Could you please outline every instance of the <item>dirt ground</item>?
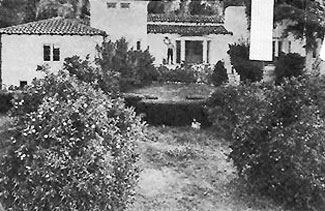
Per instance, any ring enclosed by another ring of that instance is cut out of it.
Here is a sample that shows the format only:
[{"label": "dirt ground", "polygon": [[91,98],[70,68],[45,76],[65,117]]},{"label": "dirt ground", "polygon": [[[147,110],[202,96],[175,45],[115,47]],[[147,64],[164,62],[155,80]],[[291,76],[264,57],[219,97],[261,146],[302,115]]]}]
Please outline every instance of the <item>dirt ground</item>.
[{"label": "dirt ground", "polygon": [[215,211],[283,211],[283,209],[273,204],[268,200],[254,194],[247,193],[237,178],[235,170],[231,162],[227,160],[226,154],[230,152],[226,142],[221,139],[215,138],[211,131],[190,128],[152,127],[150,129],[153,141],[147,142],[139,143],[139,150],[141,157],[139,164],[142,170],[136,196],[135,202],[129,209],[129,211]]}]

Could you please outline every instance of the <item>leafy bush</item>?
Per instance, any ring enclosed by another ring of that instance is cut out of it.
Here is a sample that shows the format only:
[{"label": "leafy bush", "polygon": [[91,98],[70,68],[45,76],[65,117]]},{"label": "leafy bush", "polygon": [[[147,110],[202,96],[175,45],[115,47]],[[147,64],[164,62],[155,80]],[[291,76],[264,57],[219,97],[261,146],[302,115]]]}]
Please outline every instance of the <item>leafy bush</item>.
[{"label": "leafy bush", "polygon": [[304,66],[304,57],[303,57],[296,53],[291,53],[287,54],[281,54],[279,58],[275,63],[275,71],[276,83],[278,83],[282,82],[285,78],[296,77],[297,77],[303,74]]},{"label": "leafy bush", "polygon": [[207,101],[208,114],[209,120],[214,128],[218,131],[223,132],[226,136],[230,137],[239,120],[240,116],[245,113],[253,113],[255,108],[260,101],[258,101],[259,93],[259,86],[255,84],[245,85],[234,86],[236,85],[222,86],[216,88]]},{"label": "leafy bush", "polygon": [[242,44],[229,44],[229,49],[228,53],[230,56],[231,62],[233,66],[237,72],[240,76],[240,80],[244,82],[248,81],[253,82],[259,81],[262,80],[263,76],[263,64],[260,62],[254,61],[250,61],[249,58],[249,49],[245,44],[241,43]]},{"label": "leafy bush", "polygon": [[[232,132],[233,141],[231,145],[232,151],[229,155],[237,169],[239,175],[249,187],[268,195],[274,199],[291,205],[300,210],[323,210],[325,203],[325,137],[325,124],[324,119],[325,115],[324,102],[325,98],[324,91],[324,78],[312,78],[287,79],[281,86],[263,85],[242,85],[236,88],[232,87],[224,87],[214,94],[209,105],[210,119],[215,120],[214,125],[218,120],[218,112],[229,112],[220,114],[227,116],[234,128]],[[223,99],[217,99],[224,93]]]},{"label": "leafy bush", "polygon": [[189,84],[192,83],[200,83],[211,84],[213,80],[211,76],[213,72],[213,66],[207,65],[189,65],[179,66],[174,69],[170,69],[167,67],[162,65],[157,68],[158,75],[157,80],[159,82],[172,82]]},{"label": "leafy bush", "polygon": [[11,92],[7,92],[9,91],[2,90],[0,93],[0,113],[7,113],[12,107],[12,102],[11,102],[13,98],[13,93]]},{"label": "leafy bush", "polygon": [[159,67],[158,68],[158,73],[159,73],[158,77],[158,81],[161,82],[170,82],[189,83],[195,83],[197,80],[194,69],[182,67],[177,67],[174,69],[169,69],[169,68],[165,66],[161,66]]},{"label": "leafy bush", "polygon": [[[109,97],[100,90],[96,90],[90,85],[70,76],[61,70],[57,75],[49,74],[43,79],[34,81],[32,85],[26,88],[21,96],[16,100],[12,113],[13,120],[11,129],[14,133],[10,140],[11,144],[0,160],[0,198],[6,210],[105,210],[124,210],[131,199],[138,176],[138,170],[135,164],[137,156],[134,150],[134,141],[144,138],[144,125],[136,115],[133,109],[125,107],[121,99],[113,99]],[[37,100],[32,104],[30,99]]]},{"label": "leafy bush", "polygon": [[64,69],[68,71],[72,77],[74,75],[80,80],[93,85],[97,89],[99,88],[107,94],[112,94],[116,97],[118,95],[120,87],[119,88],[120,75],[117,73],[109,69],[104,72],[99,66],[95,65],[90,62],[88,56],[84,61],[78,56],[72,56],[74,57],[69,57],[65,59],[64,65]]},{"label": "leafy bush", "polygon": [[227,70],[224,66],[224,62],[220,61],[218,61],[215,66],[214,69],[214,70],[211,76],[211,80],[214,86],[219,86],[223,84],[228,82],[228,77]]},{"label": "leafy bush", "polygon": [[96,61],[102,69],[104,73],[116,73],[121,77],[119,82],[121,90],[125,91],[135,86],[138,87],[150,84],[152,81],[157,80],[157,73],[155,68],[153,64],[154,58],[150,54],[148,50],[143,51],[133,50],[134,49],[128,50],[128,45],[124,38],[114,43],[110,41],[102,44],[102,46],[98,46],[97,49],[100,54],[100,58]]}]

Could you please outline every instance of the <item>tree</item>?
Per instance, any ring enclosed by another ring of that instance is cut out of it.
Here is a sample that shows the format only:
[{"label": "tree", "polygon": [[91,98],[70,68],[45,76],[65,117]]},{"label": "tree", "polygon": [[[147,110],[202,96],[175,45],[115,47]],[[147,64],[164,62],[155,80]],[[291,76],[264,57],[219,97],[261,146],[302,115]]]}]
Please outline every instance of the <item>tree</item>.
[{"label": "tree", "polygon": [[23,10],[24,8],[25,0],[3,0],[1,1],[0,10],[0,28],[9,26],[21,23],[22,21],[23,23],[24,15]]},{"label": "tree", "polygon": [[59,16],[67,18],[80,19],[84,19],[88,14],[89,16],[89,0],[59,0],[61,1],[55,0],[40,0],[37,9],[37,13],[36,18],[39,19],[45,19],[53,17]]},{"label": "tree", "polygon": [[312,61],[311,61],[314,50],[318,46],[317,39],[323,39],[324,35],[325,17],[324,1],[304,0],[277,0],[275,8],[275,22],[281,22],[284,20],[291,20],[294,24],[287,26],[287,32],[291,32],[297,39],[301,39],[305,40],[305,46],[306,54],[305,67],[308,72],[312,69]]},{"label": "tree", "polygon": [[[287,28],[284,35],[286,35],[290,32],[294,35],[296,39],[300,39],[305,41],[305,49],[306,53],[305,62],[305,69],[309,72],[312,68],[312,61],[311,61],[313,53],[318,44],[317,39],[323,39],[324,35],[325,17],[325,13],[324,2],[321,0],[275,0],[274,15],[274,19],[275,23],[283,23],[287,20],[291,21],[291,23]],[[243,0],[246,6],[246,13],[250,21],[251,15],[251,0]]]}]

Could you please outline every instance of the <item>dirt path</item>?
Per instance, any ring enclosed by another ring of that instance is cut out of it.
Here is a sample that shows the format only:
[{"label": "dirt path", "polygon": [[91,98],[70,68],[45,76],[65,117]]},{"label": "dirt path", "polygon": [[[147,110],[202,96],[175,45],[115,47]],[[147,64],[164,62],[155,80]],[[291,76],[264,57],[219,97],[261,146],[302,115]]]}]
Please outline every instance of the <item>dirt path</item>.
[{"label": "dirt path", "polygon": [[236,174],[231,162],[228,162],[226,154],[230,152],[226,144],[217,140],[207,131],[188,128],[160,128],[151,128],[155,141],[143,143],[139,143],[139,149],[141,154],[140,167],[144,170],[141,172],[139,185],[137,189],[136,201],[129,211],[205,211],[281,211],[282,209],[273,205],[267,200],[261,199],[255,196],[251,196],[244,192],[237,180]]}]

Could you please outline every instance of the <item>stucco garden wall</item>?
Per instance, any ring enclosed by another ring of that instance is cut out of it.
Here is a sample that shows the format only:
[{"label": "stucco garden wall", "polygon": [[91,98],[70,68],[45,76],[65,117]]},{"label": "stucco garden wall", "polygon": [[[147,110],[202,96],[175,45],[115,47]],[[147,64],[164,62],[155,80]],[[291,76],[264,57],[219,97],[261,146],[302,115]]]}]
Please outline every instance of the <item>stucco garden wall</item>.
[{"label": "stucco garden wall", "polygon": [[[29,83],[36,77],[41,77],[42,73],[36,71],[37,65],[48,64],[54,72],[63,66],[64,58],[78,55],[84,57],[90,54],[93,58],[97,53],[95,48],[97,44],[101,44],[103,40],[103,36],[73,36],[67,35],[63,36],[55,35],[54,36],[48,35],[7,35],[3,34],[1,39],[2,43],[2,83],[5,88],[5,86],[14,85],[19,86],[20,81],[26,81]],[[60,61],[43,62],[43,44],[55,44],[60,46]]]}]

